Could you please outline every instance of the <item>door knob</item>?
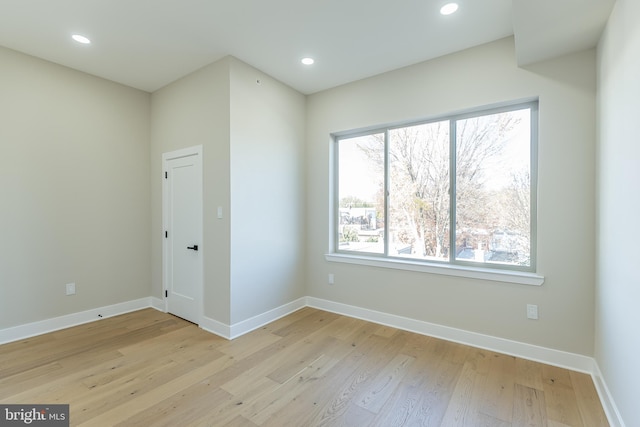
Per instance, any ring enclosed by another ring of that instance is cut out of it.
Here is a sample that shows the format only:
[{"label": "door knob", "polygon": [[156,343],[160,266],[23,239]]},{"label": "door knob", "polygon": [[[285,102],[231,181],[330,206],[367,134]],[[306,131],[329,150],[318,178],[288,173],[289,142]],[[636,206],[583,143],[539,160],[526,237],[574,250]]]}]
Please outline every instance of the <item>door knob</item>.
[{"label": "door knob", "polygon": [[187,249],[194,250],[194,251],[198,251],[198,245],[195,245],[191,247],[187,247]]}]

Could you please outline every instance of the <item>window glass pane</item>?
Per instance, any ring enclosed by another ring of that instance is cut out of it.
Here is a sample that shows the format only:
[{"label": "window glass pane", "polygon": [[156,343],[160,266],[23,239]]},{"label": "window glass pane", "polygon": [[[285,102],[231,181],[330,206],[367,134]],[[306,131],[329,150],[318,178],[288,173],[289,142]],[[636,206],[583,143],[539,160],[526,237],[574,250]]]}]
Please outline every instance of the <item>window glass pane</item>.
[{"label": "window glass pane", "polygon": [[450,186],[449,121],[437,122],[389,130],[389,255],[403,257],[433,260],[449,260],[450,213],[449,186]]},{"label": "window glass pane", "polygon": [[530,197],[531,193],[530,146],[530,108],[460,120],[456,122],[456,234],[455,259],[459,260],[520,266],[531,266],[530,246],[531,238]]},{"label": "window glass pane", "polygon": [[384,254],[384,246],[384,134],[373,134],[359,137],[341,139],[338,144],[339,182],[339,209],[338,250],[353,251]]}]

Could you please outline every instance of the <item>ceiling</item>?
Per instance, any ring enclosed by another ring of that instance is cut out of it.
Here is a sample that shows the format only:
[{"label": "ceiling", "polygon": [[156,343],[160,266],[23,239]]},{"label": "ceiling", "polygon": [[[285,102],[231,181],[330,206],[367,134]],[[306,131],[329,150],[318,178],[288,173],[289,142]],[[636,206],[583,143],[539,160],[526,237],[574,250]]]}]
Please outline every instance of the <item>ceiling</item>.
[{"label": "ceiling", "polygon": [[[449,0],[57,0],[0,0],[0,45],[18,51],[146,91],[152,92],[197,69],[228,55],[238,58],[305,94],[312,93],[509,36],[515,35],[517,60],[523,65],[596,46],[615,0],[457,0],[460,6],[457,14],[442,16],[438,9]],[[85,35],[93,41],[90,45],[80,45],[69,38],[75,33]],[[317,63],[306,67],[299,60],[306,56],[314,57]]]}]

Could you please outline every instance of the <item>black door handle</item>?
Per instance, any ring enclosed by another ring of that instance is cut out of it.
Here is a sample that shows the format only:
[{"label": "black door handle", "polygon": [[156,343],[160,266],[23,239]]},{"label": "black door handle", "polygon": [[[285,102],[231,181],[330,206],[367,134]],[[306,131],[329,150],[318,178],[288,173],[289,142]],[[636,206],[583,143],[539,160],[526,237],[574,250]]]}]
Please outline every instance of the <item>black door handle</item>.
[{"label": "black door handle", "polygon": [[194,251],[198,251],[198,245],[195,245],[191,247],[187,247],[187,249],[194,250]]}]

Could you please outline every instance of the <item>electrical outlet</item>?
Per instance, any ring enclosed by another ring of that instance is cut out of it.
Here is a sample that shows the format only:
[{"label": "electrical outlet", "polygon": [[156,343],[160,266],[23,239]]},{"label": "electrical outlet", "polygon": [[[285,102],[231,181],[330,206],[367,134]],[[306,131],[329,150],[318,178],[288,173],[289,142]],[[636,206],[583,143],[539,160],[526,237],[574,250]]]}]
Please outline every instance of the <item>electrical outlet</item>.
[{"label": "electrical outlet", "polygon": [[328,277],[328,283],[329,285],[333,285],[334,283],[334,274],[329,274]]},{"label": "electrical outlet", "polygon": [[527,318],[529,319],[538,320],[539,316],[538,315],[538,306],[533,304],[527,304]]},{"label": "electrical outlet", "polygon": [[72,295],[76,294],[76,287],[75,283],[69,283],[67,284],[66,285],[66,295]]}]

